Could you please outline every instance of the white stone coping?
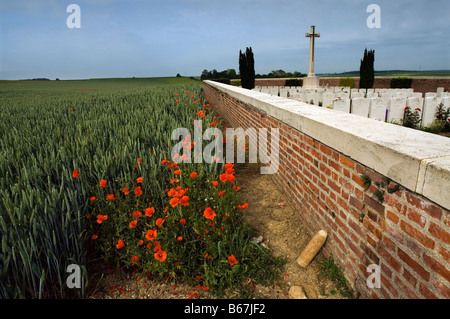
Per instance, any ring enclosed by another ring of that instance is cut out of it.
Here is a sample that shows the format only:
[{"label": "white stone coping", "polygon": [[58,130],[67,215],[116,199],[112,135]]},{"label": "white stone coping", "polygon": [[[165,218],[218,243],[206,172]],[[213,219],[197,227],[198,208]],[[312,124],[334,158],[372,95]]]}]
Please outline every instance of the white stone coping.
[{"label": "white stone coping", "polygon": [[422,195],[447,209],[450,209],[450,138],[375,120],[312,105],[255,91],[207,80],[205,83],[245,103],[250,105],[298,130],[303,133],[358,162],[373,169],[410,190]]}]

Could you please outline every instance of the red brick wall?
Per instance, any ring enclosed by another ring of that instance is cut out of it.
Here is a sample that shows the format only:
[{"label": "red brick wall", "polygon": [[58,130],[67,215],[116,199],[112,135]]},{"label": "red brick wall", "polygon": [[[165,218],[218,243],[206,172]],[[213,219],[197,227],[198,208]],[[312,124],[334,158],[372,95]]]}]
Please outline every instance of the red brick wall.
[{"label": "red brick wall", "polygon": [[[344,269],[347,277],[354,285],[355,289],[365,298],[450,298],[450,271],[449,267],[450,253],[450,216],[449,211],[399,185],[397,190],[393,192],[395,185],[370,168],[356,162],[333,149],[332,145],[325,145],[276,119],[267,115],[256,108],[232,97],[205,83],[204,90],[206,97],[215,110],[235,128],[279,128],[280,138],[279,161],[279,171],[271,176],[278,187],[288,195],[305,227],[311,235],[322,229],[326,229],[329,235],[324,250],[325,255],[331,254],[336,262]],[[378,264],[381,268],[381,288],[369,289],[366,284],[367,275],[366,269],[369,264]],[[361,177],[363,173],[369,176],[372,182],[370,188],[366,190]],[[381,202],[375,197],[376,191],[384,191]]]}]

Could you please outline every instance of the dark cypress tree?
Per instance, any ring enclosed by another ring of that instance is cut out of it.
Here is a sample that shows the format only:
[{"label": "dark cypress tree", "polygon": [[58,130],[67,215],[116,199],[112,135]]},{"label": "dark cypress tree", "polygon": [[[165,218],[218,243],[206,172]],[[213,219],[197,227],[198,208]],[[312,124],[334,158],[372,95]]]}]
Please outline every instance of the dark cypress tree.
[{"label": "dark cypress tree", "polygon": [[255,77],[254,62],[254,58],[253,53],[251,47],[250,48],[246,48],[246,52],[244,54],[240,49],[239,56],[239,70],[241,78],[241,85],[243,88],[252,89],[255,87]]},{"label": "dark cypress tree", "polygon": [[374,83],[374,50],[369,50],[368,52],[367,47],[364,52],[364,55],[360,65],[360,88],[372,88]]}]

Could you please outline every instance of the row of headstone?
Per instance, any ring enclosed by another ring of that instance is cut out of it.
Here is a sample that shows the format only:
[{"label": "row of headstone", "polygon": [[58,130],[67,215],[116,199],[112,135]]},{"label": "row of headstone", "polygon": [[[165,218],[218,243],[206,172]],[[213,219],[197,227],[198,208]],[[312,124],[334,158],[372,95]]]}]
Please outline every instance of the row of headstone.
[{"label": "row of headstone", "polygon": [[401,123],[404,116],[405,108],[408,107],[413,111],[418,110],[422,119],[421,126],[428,126],[433,122],[439,104],[442,103],[446,110],[450,105],[450,92],[444,92],[444,88],[438,88],[436,92],[428,92],[424,95],[409,89],[351,89],[347,87],[327,87],[315,89],[304,89],[301,87],[255,87],[254,90],[274,95],[297,100],[306,103],[325,107],[336,110],[382,121]]},{"label": "row of headstone", "polygon": [[445,109],[450,108],[450,96],[445,96],[441,97],[429,97],[425,98],[417,97],[396,97],[386,100],[380,97],[374,98],[334,99],[331,106],[329,108],[340,111],[374,119],[381,121],[394,122],[401,123],[405,113],[405,108],[409,107],[413,112],[417,110],[419,113],[419,117],[422,119],[421,126],[426,127],[430,126],[435,118],[436,111],[441,103],[442,103]]}]

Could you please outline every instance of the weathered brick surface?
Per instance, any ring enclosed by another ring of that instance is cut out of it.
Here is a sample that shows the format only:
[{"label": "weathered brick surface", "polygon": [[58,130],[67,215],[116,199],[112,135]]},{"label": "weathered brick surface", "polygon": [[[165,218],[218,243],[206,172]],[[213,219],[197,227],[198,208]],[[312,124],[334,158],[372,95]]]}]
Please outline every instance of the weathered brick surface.
[{"label": "weathered brick surface", "polygon": [[[385,177],[351,158],[333,149],[333,145],[326,145],[266,114],[254,107],[232,97],[205,83],[204,90],[206,97],[216,112],[226,119],[230,126],[236,128],[279,128],[280,139],[279,152],[279,171],[271,176],[277,187],[289,197],[306,229],[312,235],[321,229],[325,229],[330,233],[324,249],[325,256],[332,255],[337,263],[345,269],[347,277],[356,280],[355,286],[364,298],[448,298],[450,294],[450,268],[449,264],[450,246],[450,215],[448,210],[400,185],[394,193],[387,191],[394,186]],[[368,289],[365,284],[367,278],[366,267],[374,263],[381,267],[381,288]],[[372,186],[366,190],[360,178],[363,173],[372,178]],[[374,196],[377,191],[382,196]]]}]

